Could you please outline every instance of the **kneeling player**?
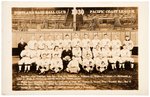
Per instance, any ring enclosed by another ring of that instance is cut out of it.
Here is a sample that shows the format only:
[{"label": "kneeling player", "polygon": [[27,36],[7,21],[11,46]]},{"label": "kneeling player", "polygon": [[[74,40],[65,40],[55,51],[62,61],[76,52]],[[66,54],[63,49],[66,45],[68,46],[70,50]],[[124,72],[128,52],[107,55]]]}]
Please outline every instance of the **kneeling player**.
[{"label": "kneeling player", "polygon": [[73,47],[72,51],[73,57],[74,55],[76,60],[77,59],[80,65],[81,63],[82,65],[81,54],[81,50],[80,46],[76,45],[77,46]]},{"label": "kneeling player", "polygon": [[42,57],[39,61],[40,62],[37,62],[38,67],[39,66],[40,73],[38,74],[45,74],[45,72],[49,70],[50,64],[50,59],[48,58],[47,57],[46,53],[44,53],[43,52]]},{"label": "kneeling player", "polygon": [[22,57],[21,60],[18,61],[19,71],[17,72],[20,72],[22,68],[23,63],[25,65],[24,72],[29,72],[30,70],[31,61],[30,56],[30,51],[28,47],[29,46],[25,46],[25,50],[22,51],[20,55]]},{"label": "kneeling player", "polygon": [[51,62],[51,64],[50,69],[55,73],[57,73],[63,70],[63,63],[61,59],[58,54],[54,54],[54,56]]},{"label": "kneeling player", "polygon": [[70,61],[66,69],[67,72],[74,73],[78,73],[80,70],[79,63],[77,57],[76,59],[74,55],[71,61]]},{"label": "kneeling player", "polygon": [[36,70],[38,70],[38,68],[37,64],[38,60],[42,59],[40,58],[41,52],[41,50],[38,50],[38,48],[36,44],[35,44],[34,48],[35,46],[35,50],[31,50],[30,54],[31,62],[32,65],[36,65]]},{"label": "kneeling player", "polygon": [[91,73],[94,69],[94,60],[92,59],[90,54],[87,54],[85,58],[83,60],[82,66],[83,70],[84,70],[89,73]]},{"label": "kneeling player", "polygon": [[120,65],[120,59],[121,61],[120,56],[120,51],[121,53],[120,48],[114,48],[113,50],[112,48],[111,54],[112,58],[110,58],[109,62],[110,62],[113,70],[117,68],[116,64],[117,66],[117,64]]},{"label": "kneeling player", "polygon": [[105,71],[106,70],[108,66],[108,62],[107,58],[103,58],[100,56],[94,59],[95,60],[96,70],[101,73]]},{"label": "kneeling player", "polygon": [[129,63],[131,68],[133,69],[134,65],[134,60],[135,59],[131,58],[131,51],[124,45],[123,44],[123,49],[121,51],[121,60],[120,69],[122,66],[124,70],[125,66],[126,65],[124,64]]},{"label": "kneeling player", "polygon": [[91,47],[84,47],[82,50],[82,57],[83,59],[87,57],[87,53],[91,59],[93,56],[92,57],[92,52],[90,48]]}]

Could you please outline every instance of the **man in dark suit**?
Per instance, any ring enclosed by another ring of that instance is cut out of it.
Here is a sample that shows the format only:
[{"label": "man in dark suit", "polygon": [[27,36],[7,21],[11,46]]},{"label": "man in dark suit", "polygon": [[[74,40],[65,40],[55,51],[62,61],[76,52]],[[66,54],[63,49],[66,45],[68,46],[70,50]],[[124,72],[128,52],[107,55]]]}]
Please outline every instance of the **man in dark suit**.
[{"label": "man in dark suit", "polygon": [[71,61],[72,57],[72,52],[70,47],[66,47],[65,50],[63,50],[61,57],[63,61],[63,65],[64,69],[63,67],[64,71],[66,69],[69,62]]},{"label": "man in dark suit", "polygon": [[18,47],[19,57],[21,60],[20,52],[21,54],[22,50],[24,50],[26,45],[28,44],[23,40],[25,39],[21,38],[19,44],[18,42]]}]

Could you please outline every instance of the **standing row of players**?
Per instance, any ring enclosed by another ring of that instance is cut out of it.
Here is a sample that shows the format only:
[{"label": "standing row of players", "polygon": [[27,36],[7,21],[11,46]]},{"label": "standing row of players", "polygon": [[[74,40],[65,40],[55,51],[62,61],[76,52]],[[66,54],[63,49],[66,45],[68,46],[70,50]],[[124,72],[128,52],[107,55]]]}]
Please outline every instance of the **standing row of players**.
[{"label": "standing row of players", "polygon": [[[78,34],[76,33],[75,32],[74,39],[70,40],[68,34],[65,35],[65,39],[61,40],[59,35],[55,41],[51,40],[51,37],[49,37],[49,40],[44,40],[44,39],[41,35],[39,40],[37,41],[34,36],[32,38],[27,44],[25,47],[25,50],[21,51],[20,58],[18,62],[19,68],[19,73],[21,70],[23,65],[25,65],[24,71],[26,72],[30,71],[30,68],[32,64],[36,64],[36,70],[41,72],[39,73],[45,73],[45,72],[50,70],[55,73],[65,70],[68,72],[73,73],[77,73],[82,69],[87,72],[92,72],[95,68],[98,72],[102,72],[106,70],[109,64],[111,64],[112,70],[116,69],[116,65],[118,64],[120,69],[121,68],[125,69],[125,63],[129,63],[131,68],[135,67],[134,66],[133,62],[134,62],[133,58],[131,58],[131,51],[133,48],[133,43],[129,36],[125,36],[125,39],[122,44],[120,40],[119,40],[117,35],[116,35],[114,40],[110,41],[110,40],[107,35],[108,34],[104,34],[104,37],[101,41],[98,37],[98,35],[95,35],[93,40],[89,39],[87,34],[84,35],[84,39],[80,40]],[[122,49],[120,48],[123,47]]]}]

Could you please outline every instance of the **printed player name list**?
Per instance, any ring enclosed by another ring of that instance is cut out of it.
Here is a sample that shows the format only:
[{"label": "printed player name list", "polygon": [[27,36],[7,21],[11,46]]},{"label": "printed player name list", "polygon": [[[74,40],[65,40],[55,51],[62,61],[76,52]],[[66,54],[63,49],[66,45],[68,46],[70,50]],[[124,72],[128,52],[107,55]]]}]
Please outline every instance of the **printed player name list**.
[{"label": "printed player name list", "polygon": [[131,84],[132,80],[132,76],[128,75],[78,75],[78,76],[73,74],[71,75],[56,75],[58,76],[50,75],[34,75],[30,76],[28,75],[24,76],[20,75],[16,80],[16,87],[14,87],[18,90],[72,90],[83,90],[90,89],[92,90],[99,89],[100,86],[100,89],[107,89],[107,85],[115,85],[119,87],[119,85],[124,85]]}]

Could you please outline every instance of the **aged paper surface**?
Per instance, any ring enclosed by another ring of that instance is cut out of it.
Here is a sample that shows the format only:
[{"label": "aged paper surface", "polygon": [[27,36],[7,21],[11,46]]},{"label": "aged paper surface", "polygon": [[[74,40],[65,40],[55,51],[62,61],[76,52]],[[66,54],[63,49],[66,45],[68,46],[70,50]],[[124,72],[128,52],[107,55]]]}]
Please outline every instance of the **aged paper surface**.
[{"label": "aged paper surface", "polygon": [[[48,3],[40,2],[42,3],[26,2],[3,2],[3,29],[2,33],[3,39],[3,63],[2,68],[3,94],[28,94],[32,93],[37,94],[55,94],[59,93],[64,94],[78,93],[87,94],[86,90],[89,90],[88,94],[127,94],[147,94],[148,90],[147,86],[148,82],[147,78],[148,72],[147,54],[144,52],[148,49],[147,42],[147,36],[148,32],[147,28],[148,24],[146,19],[148,19],[147,7],[148,7],[146,3],[113,3],[109,2],[97,3],[60,3],[62,4],[48,2]],[[123,90],[118,93],[117,90]]]}]

